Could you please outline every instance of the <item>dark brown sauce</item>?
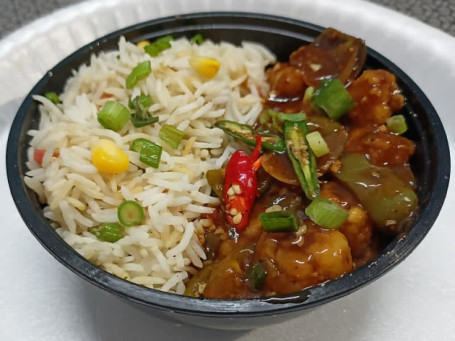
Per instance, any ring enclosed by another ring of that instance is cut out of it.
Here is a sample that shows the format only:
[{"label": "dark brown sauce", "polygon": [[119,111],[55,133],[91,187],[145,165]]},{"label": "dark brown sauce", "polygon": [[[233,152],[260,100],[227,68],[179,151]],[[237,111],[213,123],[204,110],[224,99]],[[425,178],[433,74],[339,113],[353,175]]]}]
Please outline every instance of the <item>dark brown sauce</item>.
[{"label": "dark brown sauce", "polygon": [[[333,30],[328,30],[309,47],[302,47],[291,55],[291,63],[280,63],[266,72],[271,89],[270,93],[265,95],[264,107],[285,113],[306,112],[309,131],[319,130],[328,145],[330,152],[317,160],[319,180],[321,185],[321,197],[328,199],[342,207],[348,212],[348,218],[337,231],[325,229],[312,222],[305,214],[305,208],[310,202],[303,194],[291,163],[286,155],[267,152],[263,160],[263,167],[259,173],[260,193],[252,209],[248,226],[245,231],[235,232],[225,223],[223,208],[219,207],[208,217],[212,219],[214,226],[211,231],[206,231],[205,244],[209,258],[203,269],[193,276],[187,285],[187,295],[211,298],[238,298],[271,297],[293,293],[341,277],[374,260],[393,235],[400,232],[400,226],[392,220],[390,229],[375,226],[372,211],[368,212],[350,187],[339,179],[340,161],[348,151],[360,154],[371,166],[355,180],[359,184],[365,177],[365,191],[391,193],[395,191],[387,182],[371,181],[377,167],[387,168],[384,174],[394,182],[413,189],[417,186],[408,161],[414,150],[414,142],[388,131],[384,124],[386,119],[403,105],[405,99],[399,92],[393,75],[383,70],[372,70],[356,79],[365,58],[365,48],[362,41]],[[340,76],[346,83],[351,84],[348,88],[355,102],[354,108],[342,119],[343,125],[313,110],[310,104],[303,102],[304,91],[309,86],[316,86],[320,79],[328,75]],[[264,231],[257,216],[271,208],[293,212],[298,219],[299,231],[290,233],[271,233]],[[253,267],[259,263],[266,272],[265,280],[260,288],[256,288],[251,274]],[[321,68],[316,71],[317,66],[306,62],[316,56]],[[385,211],[393,199],[379,203],[380,198],[375,198]],[[343,64],[333,64],[334,56]]]}]

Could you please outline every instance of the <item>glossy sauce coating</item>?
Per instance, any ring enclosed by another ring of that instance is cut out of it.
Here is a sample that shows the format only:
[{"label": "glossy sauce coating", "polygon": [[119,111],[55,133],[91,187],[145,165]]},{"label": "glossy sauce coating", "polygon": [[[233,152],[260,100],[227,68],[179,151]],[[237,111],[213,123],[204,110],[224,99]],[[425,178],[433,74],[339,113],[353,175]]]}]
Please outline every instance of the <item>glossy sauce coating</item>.
[{"label": "glossy sauce coating", "polygon": [[[385,123],[388,118],[403,106],[405,99],[399,91],[394,74],[384,70],[369,70],[358,76],[365,57],[364,46],[360,40],[330,30],[312,44],[300,48],[291,55],[289,62],[280,63],[267,70],[266,76],[270,86],[270,91],[265,100],[266,107],[285,113],[306,112],[309,131],[319,131],[328,144],[330,153],[317,159],[318,175],[321,187],[320,196],[344,208],[348,213],[348,219],[336,230],[327,230],[315,224],[303,213],[309,203],[298,184],[291,164],[285,155],[267,152],[263,159],[264,176],[262,181],[265,185],[253,207],[248,227],[239,233],[234,233],[222,218],[223,207],[217,208],[211,218],[218,234],[209,260],[201,271],[188,282],[186,295],[211,298],[246,298],[288,294],[338,278],[372,261],[391,238],[390,234],[401,231],[397,222],[390,222],[390,226],[378,228],[372,220],[373,212],[369,212],[348,186],[336,177],[342,166],[340,161],[345,153],[357,153],[365,157],[372,170],[364,176],[371,176],[377,166],[387,168],[384,172],[388,177],[412,190],[415,186],[415,180],[408,163],[415,149],[414,143],[406,138],[388,131]],[[354,106],[339,123],[330,119],[302,101],[305,90],[310,86],[316,86],[323,76],[341,77],[354,101]],[[299,227],[298,232],[286,233],[270,233],[263,231],[258,215],[271,209],[290,211],[298,217]],[[251,269],[259,262],[267,273],[264,283],[259,289],[254,287]],[[382,200],[380,209],[387,210],[388,205],[393,205],[395,198]],[[379,180],[375,185],[384,187],[384,192],[394,192]],[[213,239],[213,232],[208,232],[205,239]]]}]

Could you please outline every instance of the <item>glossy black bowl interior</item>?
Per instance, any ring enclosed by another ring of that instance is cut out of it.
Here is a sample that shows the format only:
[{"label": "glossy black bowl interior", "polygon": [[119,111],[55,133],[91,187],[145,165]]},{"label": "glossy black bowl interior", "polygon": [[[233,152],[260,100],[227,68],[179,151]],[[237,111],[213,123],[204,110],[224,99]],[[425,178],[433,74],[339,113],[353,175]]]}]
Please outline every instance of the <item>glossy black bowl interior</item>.
[{"label": "glossy black bowl interior", "polygon": [[303,311],[343,296],[374,280],[402,261],[422,240],[433,224],[443,203],[448,186],[450,170],[449,148],[443,127],[432,105],[415,83],[400,69],[381,55],[369,48],[366,67],[387,69],[397,76],[399,86],[408,100],[402,112],[407,118],[409,129],[407,136],[416,142],[417,148],[412,160],[412,167],[417,177],[420,211],[415,223],[406,234],[396,237],[373,263],[337,280],[284,297],[243,300],[214,300],[190,298],[149,289],[118,278],[93,265],[84,259],[61,239],[42,215],[37,195],[25,186],[23,179],[26,169],[27,147],[29,139],[25,132],[37,127],[39,117],[36,103],[31,96],[49,91],[61,91],[72,70],[89,61],[90,55],[101,51],[115,49],[120,35],[133,42],[145,39],[153,39],[170,33],[176,38],[183,36],[190,38],[198,33],[214,41],[229,41],[238,45],[245,40],[263,44],[276,54],[279,60],[287,60],[290,53],[303,44],[310,42],[322,31],[321,27],[290,19],[257,14],[235,13],[206,13],[170,17],[139,24],[113,33],[83,47],[65,59],[46,74],[29,93],[19,110],[12,125],[7,146],[7,172],[10,189],[19,211],[28,228],[50,253],[72,271],[95,285],[141,306],[187,322],[213,327],[234,328],[251,327],[280,320],[279,316],[287,318]]}]

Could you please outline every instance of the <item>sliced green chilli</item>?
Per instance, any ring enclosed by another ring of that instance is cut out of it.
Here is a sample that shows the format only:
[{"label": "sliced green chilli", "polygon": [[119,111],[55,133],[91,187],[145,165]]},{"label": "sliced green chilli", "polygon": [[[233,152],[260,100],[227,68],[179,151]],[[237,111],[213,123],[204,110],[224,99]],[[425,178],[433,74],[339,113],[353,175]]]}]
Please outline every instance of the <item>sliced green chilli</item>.
[{"label": "sliced green chilli", "polygon": [[298,179],[305,194],[308,199],[313,199],[319,196],[320,188],[317,176],[317,167],[315,155],[309,146],[306,137],[308,129],[305,121],[293,122],[289,121],[285,121],[285,131],[284,129],[287,152],[292,164]]},{"label": "sliced green chilli", "polygon": [[223,120],[217,122],[215,126],[223,130],[227,134],[240,141],[248,145],[252,146],[256,146],[256,141],[255,137],[258,135],[261,136],[262,146],[266,149],[282,153],[286,150],[284,140],[280,136],[272,134],[267,133],[255,132],[251,126],[227,120]]}]

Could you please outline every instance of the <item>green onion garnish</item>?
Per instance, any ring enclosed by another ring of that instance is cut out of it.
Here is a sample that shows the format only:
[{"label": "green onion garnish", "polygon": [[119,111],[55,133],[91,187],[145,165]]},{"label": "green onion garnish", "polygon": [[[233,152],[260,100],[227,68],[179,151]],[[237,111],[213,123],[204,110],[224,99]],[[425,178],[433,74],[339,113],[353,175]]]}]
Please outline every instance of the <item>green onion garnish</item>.
[{"label": "green onion garnish", "polygon": [[335,229],[341,226],[346,220],[348,216],[348,212],[344,209],[338,205],[326,199],[320,198],[315,198],[310,205],[306,207],[305,212],[310,219],[317,224],[322,227],[328,229]]},{"label": "green onion garnish", "polygon": [[154,168],[158,168],[161,157],[162,151],[162,147],[156,144],[151,141],[144,138],[141,138],[134,140],[130,148],[133,151],[140,153],[140,161]]},{"label": "green onion garnish", "polygon": [[144,126],[152,124],[158,122],[159,118],[156,116],[151,116],[145,119],[143,119],[140,117],[139,117],[137,113],[131,115],[131,121],[135,127],[139,128],[140,127],[144,127]]},{"label": "green onion garnish", "polygon": [[386,124],[389,130],[397,134],[402,134],[406,132],[408,127],[404,116],[402,115],[396,115],[389,117],[386,122]]},{"label": "green onion garnish", "polygon": [[289,114],[287,113],[278,112],[274,110],[269,109],[268,112],[271,117],[274,117],[283,122],[286,121],[296,122],[301,121],[306,119],[306,114],[302,112],[298,113]]},{"label": "green onion garnish", "polygon": [[154,57],[158,56],[159,53],[171,47],[170,41],[174,40],[173,39],[172,35],[168,35],[163,37],[156,40],[148,45],[144,47],[144,51],[151,56]]},{"label": "green onion garnish", "polygon": [[144,218],[144,210],[139,204],[134,201],[124,201],[118,208],[117,213],[119,221],[125,226],[129,227],[140,224]]},{"label": "green onion garnish", "polygon": [[44,97],[51,101],[52,103],[57,104],[61,102],[61,101],[58,95],[54,92],[48,92],[44,94]]},{"label": "green onion garnish", "polygon": [[250,275],[250,279],[252,282],[253,286],[255,290],[260,290],[264,284],[267,275],[267,271],[265,270],[264,266],[260,260],[259,262],[254,265],[251,270]]},{"label": "green onion garnish", "polygon": [[197,34],[191,39],[191,43],[196,43],[194,44],[200,45],[202,44],[204,40],[202,35],[201,34]]},{"label": "green onion garnish", "polygon": [[151,72],[151,65],[150,61],[145,61],[140,63],[139,63],[126,78],[126,88],[129,89],[133,88],[137,83],[139,81],[144,79],[148,77]]},{"label": "green onion garnish", "polygon": [[144,95],[140,95],[129,101],[129,106],[136,111],[131,115],[131,121],[135,127],[139,128],[144,126],[158,122],[159,119],[158,116],[151,116],[148,110],[152,102],[152,97]]},{"label": "green onion garnish", "polygon": [[289,114],[275,111],[275,110],[270,109],[269,108],[268,113],[272,120],[273,127],[279,132],[283,132],[283,122],[289,121],[290,122],[297,122],[302,121],[306,119],[306,114],[302,112],[300,113]]},{"label": "green onion garnish", "polygon": [[130,150],[139,153],[141,150],[143,145],[148,143],[148,144],[152,143],[151,141],[144,138],[138,138],[133,141],[130,147]]},{"label": "green onion garnish", "polygon": [[103,223],[98,226],[90,229],[89,228],[89,232],[95,235],[100,240],[113,243],[123,238],[124,236],[124,228],[120,225],[116,223]]},{"label": "green onion garnish", "polygon": [[304,104],[309,104],[313,95],[315,90],[314,87],[310,86],[305,90],[303,100],[302,100]]},{"label": "green onion garnish", "polygon": [[330,151],[327,145],[327,144],[322,136],[319,131],[315,131],[308,134],[307,134],[306,138],[309,145],[317,158],[326,154]]},{"label": "green onion garnish", "polygon": [[298,230],[298,227],[296,217],[291,212],[283,211],[277,211],[273,212],[269,212],[263,213],[259,215],[259,219],[263,227],[264,231],[269,232],[294,232]]},{"label": "green onion garnish", "polygon": [[162,147],[153,143],[151,144],[144,144],[140,152],[140,161],[154,168],[158,168],[160,162],[162,151]]},{"label": "green onion garnish", "polygon": [[155,41],[155,44],[160,47],[161,50],[167,49],[171,47],[171,46],[170,42],[174,39],[173,38],[171,35],[167,35],[160,38]]},{"label": "green onion garnish", "polygon": [[137,105],[132,101],[136,100],[145,108],[149,108],[153,102],[151,96],[145,95],[141,95],[137,96],[133,99],[130,98],[128,103],[128,107],[133,110],[137,110]]},{"label": "green onion garnish", "polygon": [[344,85],[339,79],[333,78],[323,79],[320,83],[318,87],[314,92],[312,99],[313,104],[323,109],[327,114],[330,118],[337,119],[347,112],[353,107],[354,103],[350,95],[346,89]]},{"label": "green onion garnish", "polygon": [[144,51],[152,57],[156,57],[161,51],[157,45],[153,44],[150,44],[144,47]]},{"label": "green onion garnish", "polygon": [[113,101],[107,101],[97,115],[98,122],[105,128],[117,131],[121,130],[126,123],[127,123],[131,116],[130,112],[125,106],[120,103]]},{"label": "green onion garnish", "polygon": [[270,110],[266,109],[267,110],[262,110],[258,117],[258,119],[259,125],[263,126],[271,121],[271,117],[269,113]]},{"label": "green onion garnish", "polygon": [[173,149],[177,149],[179,145],[185,134],[184,132],[172,126],[168,125],[163,125],[161,129],[160,130],[159,135],[160,139],[168,143]]}]

